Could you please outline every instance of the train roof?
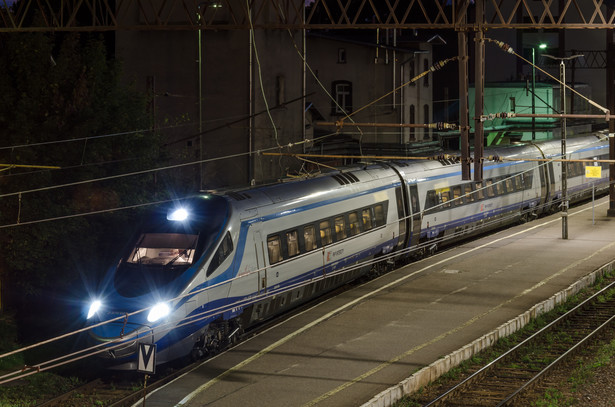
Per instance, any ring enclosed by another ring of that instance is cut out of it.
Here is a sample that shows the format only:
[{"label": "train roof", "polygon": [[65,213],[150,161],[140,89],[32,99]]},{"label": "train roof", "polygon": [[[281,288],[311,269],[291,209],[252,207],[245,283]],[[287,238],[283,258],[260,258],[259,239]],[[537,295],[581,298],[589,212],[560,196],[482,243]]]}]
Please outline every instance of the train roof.
[{"label": "train roof", "polygon": [[346,193],[345,187],[361,186],[371,182],[375,182],[379,180],[396,176],[395,172],[388,165],[380,164],[370,164],[368,165],[357,165],[346,168],[316,175],[308,178],[293,179],[273,184],[237,190],[227,191],[224,194],[234,207],[240,211],[268,205],[302,199],[307,199],[318,194],[327,193],[335,194],[337,191]]}]

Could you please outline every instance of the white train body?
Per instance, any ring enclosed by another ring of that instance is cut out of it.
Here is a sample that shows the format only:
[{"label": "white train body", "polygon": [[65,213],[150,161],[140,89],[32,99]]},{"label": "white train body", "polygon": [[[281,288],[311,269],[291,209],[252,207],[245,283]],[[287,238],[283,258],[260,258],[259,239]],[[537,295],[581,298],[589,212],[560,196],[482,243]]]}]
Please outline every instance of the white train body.
[{"label": "white train body", "polygon": [[[462,181],[460,164],[446,161],[395,161],[355,167],[309,179],[298,180],[217,195],[205,195],[170,204],[168,214],[180,208],[187,209],[188,218],[179,220],[164,213],[152,218],[150,229],[142,233],[133,247],[111,271],[105,291],[101,290],[97,306],[88,312],[91,321],[126,315],[122,320],[92,328],[92,337],[98,342],[107,342],[106,354],[123,368],[135,368],[136,343],[145,342],[158,344],[157,364],[192,353],[210,353],[233,341],[238,332],[365,274],[372,268],[373,261],[419,256],[470,235],[559,209],[562,189],[561,162],[523,161],[530,159],[559,158],[559,142],[553,142],[486,151],[507,160],[485,162],[483,182]],[[586,179],[583,163],[569,163],[568,190],[572,202],[591,194],[591,183],[604,190],[608,185],[608,166],[602,164],[602,179]],[[569,140],[570,159],[608,159],[608,143],[595,136]],[[129,315],[158,303],[165,304],[161,316],[150,318],[152,310]],[[157,252],[156,264],[147,255]],[[164,263],[163,256],[173,259]],[[193,213],[199,221],[191,221]]]}]

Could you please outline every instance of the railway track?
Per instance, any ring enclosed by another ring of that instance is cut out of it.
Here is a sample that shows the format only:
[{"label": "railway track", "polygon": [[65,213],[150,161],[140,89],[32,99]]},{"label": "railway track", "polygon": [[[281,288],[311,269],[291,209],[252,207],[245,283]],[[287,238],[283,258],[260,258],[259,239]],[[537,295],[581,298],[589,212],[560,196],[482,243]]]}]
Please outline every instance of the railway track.
[{"label": "railway track", "polygon": [[596,342],[607,328],[612,328],[615,321],[615,282],[613,282],[529,337],[436,398],[423,406],[504,406],[527,405],[530,392],[542,391],[539,386],[552,372],[578,352]]}]

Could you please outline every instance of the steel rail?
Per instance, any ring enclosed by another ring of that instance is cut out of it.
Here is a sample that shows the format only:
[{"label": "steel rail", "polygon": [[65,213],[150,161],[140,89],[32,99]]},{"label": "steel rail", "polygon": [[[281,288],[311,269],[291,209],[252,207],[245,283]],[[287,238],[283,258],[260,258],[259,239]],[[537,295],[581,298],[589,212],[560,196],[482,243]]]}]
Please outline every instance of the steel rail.
[{"label": "steel rail", "polygon": [[[478,380],[501,363],[543,334],[550,331],[561,323],[566,321],[586,307],[591,307],[597,298],[608,290],[615,288],[615,282],[613,282],[550,323],[492,361],[486,365],[428,403],[423,406],[426,407],[441,405],[450,398],[458,394]],[[518,397],[519,389],[513,393]],[[604,323],[599,326],[604,329]],[[594,335],[594,329],[590,335]],[[539,376],[540,372],[533,376]],[[533,377],[530,381],[534,381]],[[614,318],[611,317],[610,321]]]}]

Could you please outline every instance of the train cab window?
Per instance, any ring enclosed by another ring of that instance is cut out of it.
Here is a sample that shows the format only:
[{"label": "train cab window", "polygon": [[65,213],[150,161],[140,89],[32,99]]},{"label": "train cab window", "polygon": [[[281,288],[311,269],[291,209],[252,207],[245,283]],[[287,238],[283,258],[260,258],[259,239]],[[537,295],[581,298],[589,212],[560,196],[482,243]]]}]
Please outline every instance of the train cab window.
[{"label": "train cab window", "polygon": [[375,221],[375,225],[376,227],[381,226],[386,224],[385,218],[384,209],[382,204],[379,204],[374,207]]},{"label": "train cab window", "polygon": [[193,235],[177,233],[148,233],[141,236],[131,254],[126,260],[127,263],[146,265],[167,266],[171,267],[184,266],[192,264],[195,252],[198,235]]},{"label": "train cab window", "polygon": [[346,238],[346,234],[345,221],[343,216],[339,216],[334,219],[334,223],[335,231],[336,241],[339,241],[345,238]]},{"label": "train cab window", "polygon": [[457,186],[453,187],[453,202],[454,206],[459,206],[463,203],[461,199],[461,186]]},{"label": "train cab window", "polygon": [[475,196],[475,200],[480,200],[484,199],[485,195],[484,192],[483,183],[481,182],[477,182],[475,185],[475,190],[474,194]]},{"label": "train cab window", "polygon": [[220,245],[216,251],[208,268],[206,275],[208,276],[213,273],[231,253],[233,250],[233,246],[232,239],[229,232],[227,232]]},{"label": "train cab window", "polygon": [[304,241],[305,251],[308,252],[317,249],[315,230],[314,226],[310,225],[309,226],[305,226],[303,231],[304,237]]},{"label": "train cab window", "polygon": [[360,233],[360,224],[358,218],[357,212],[352,212],[348,214],[349,224],[349,230],[350,236],[353,236],[359,233]]},{"label": "train cab window", "polygon": [[277,235],[273,235],[268,237],[267,242],[268,251],[270,264],[275,264],[283,260],[281,250],[280,237]]},{"label": "train cab window", "polygon": [[362,210],[362,216],[363,230],[367,231],[368,230],[372,229],[372,224],[371,211],[369,208],[367,209]]},{"label": "train cab window", "polygon": [[322,245],[324,246],[333,242],[332,236],[331,229],[330,221],[326,220],[325,221],[321,221],[319,225],[320,235]]},{"label": "train cab window", "polygon": [[473,193],[472,190],[472,184],[470,183],[466,183],[468,184],[464,184],[464,194],[466,202],[473,202],[475,198]]},{"label": "train cab window", "polygon": [[299,254],[299,248],[297,234],[297,230],[292,230],[294,231],[286,232],[286,239],[288,254],[289,258],[295,256]]}]

